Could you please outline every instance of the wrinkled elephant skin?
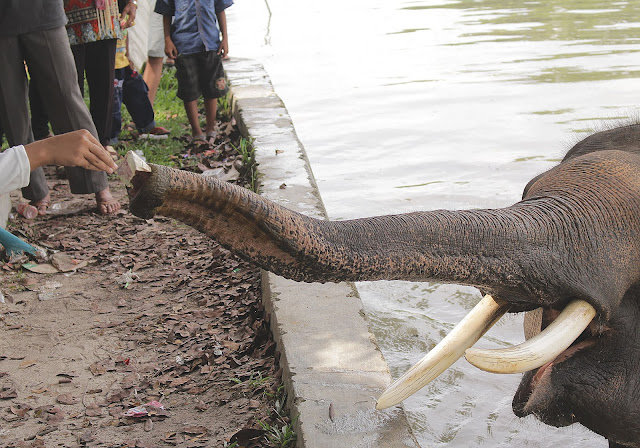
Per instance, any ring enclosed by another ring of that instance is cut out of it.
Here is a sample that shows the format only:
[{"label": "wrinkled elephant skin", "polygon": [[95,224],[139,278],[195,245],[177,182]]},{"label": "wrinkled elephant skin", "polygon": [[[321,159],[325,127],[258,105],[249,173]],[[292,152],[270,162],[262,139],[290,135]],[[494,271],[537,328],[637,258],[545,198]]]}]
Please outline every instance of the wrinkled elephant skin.
[{"label": "wrinkled elephant skin", "polygon": [[540,309],[538,322],[545,328],[568,303],[579,298],[593,306],[598,314],[585,331],[568,349],[552,361],[524,375],[512,405],[518,417],[532,414],[549,425],[563,426],[578,422],[607,438],[612,446],[640,447],[640,201],[640,125],[634,124],[594,134],[574,146],[559,165],[536,177],[526,186],[523,200],[507,208],[457,211],[438,210],[331,222],[313,219],[286,209],[244,189],[191,173],[155,165],[130,192],[132,213],[148,219],[157,214],[175,218],[197,228],[237,254],[274,273],[300,281],[314,282],[372,280],[427,280],[472,285],[509,304],[511,313]]}]

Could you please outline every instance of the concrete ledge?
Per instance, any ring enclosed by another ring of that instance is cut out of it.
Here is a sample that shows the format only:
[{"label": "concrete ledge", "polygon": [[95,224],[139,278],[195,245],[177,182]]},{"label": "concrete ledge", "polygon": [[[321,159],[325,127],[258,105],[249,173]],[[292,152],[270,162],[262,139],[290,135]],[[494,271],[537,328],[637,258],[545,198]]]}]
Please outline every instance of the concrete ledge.
[{"label": "concrete ledge", "polygon": [[[361,301],[353,284],[308,284],[294,282],[263,271],[263,299],[267,310],[271,315],[272,330],[281,355],[280,359],[293,417],[297,415],[298,448],[409,447],[418,447],[401,407],[383,411],[374,411],[375,399],[391,381],[388,368],[369,329]],[[259,167],[262,195],[290,209],[321,219],[327,216],[316,186],[304,149],[297,137],[292,122],[282,101],[275,93],[268,77],[262,66],[251,60],[233,59],[224,65],[232,90],[234,114],[243,135],[253,138]]]}]

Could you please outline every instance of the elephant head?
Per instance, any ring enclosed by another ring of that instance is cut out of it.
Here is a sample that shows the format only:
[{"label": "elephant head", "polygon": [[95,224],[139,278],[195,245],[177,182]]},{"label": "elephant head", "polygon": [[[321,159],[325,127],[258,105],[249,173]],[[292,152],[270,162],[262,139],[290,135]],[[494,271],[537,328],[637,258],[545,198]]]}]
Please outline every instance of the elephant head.
[{"label": "elephant head", "polygon": [[[399,381],[378,401],[381,408],[401,400],[433,378],[471,345],[504,313],[536,310],[539,318],[527,320],[534,333],[546,330],[523,346],[500,353],[468,351],[468,359],[484,368],[500,372],[527,370],[515,395],[512,408],[518,417],[532,414],[549,425],[563,426],[578,422],[609,439],[611,446],[640,447],[640,200],[640,125],[630,125],[595,134],[574,146],[560,164],[528,183],[523,200],[505,208],[456,211],[439,210],[341,221],[321,221],[288,210],[245,189],[190,173],[156,165],[132,171],[131,212],[146,219],[158,214],[178,219],[200,230],[240,256],[272,272],[302,282],[329,282],[371,280],[426,280],[473,285],[495,298],[487,298],[419,365]],[[571,339],[559,345],[557,334]]]}]

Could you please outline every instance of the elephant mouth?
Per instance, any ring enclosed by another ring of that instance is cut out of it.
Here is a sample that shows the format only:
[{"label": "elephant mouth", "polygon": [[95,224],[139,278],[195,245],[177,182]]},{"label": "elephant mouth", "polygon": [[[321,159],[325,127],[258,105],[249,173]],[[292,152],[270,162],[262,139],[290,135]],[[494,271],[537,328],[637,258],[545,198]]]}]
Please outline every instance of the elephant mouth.
[{"label": "elephant mouth", "polygon": [[[550,419],[544,412],[548,402],[556,396],[551,380],[552,372],[567,360],[580,356],[582,351],[596,344],[601,337],[601,329],[596,329],[593,321],[569,347],[560,353],[556,358],[529,372],[525,375],[514,398],[513,407],[514,413],[519,417],[524,417],[533,414],[544,420]],[[556,415],[555,419],[547,423],[557,426],[564,426],[573,422],[571,418],[566,418]],[[542,327],[542,332],[547,327]]]},{"label": "elephant mouth", "polygon": [[520,345],[503,349],[488,350],[471,348],[493,324],[497,322],[509,309],[509,305],[506,301],[495,300],[490,296],[485,296],[477,306],[433,349],[425,357],[391,385],[379,398],[376,405],[376,409],[383,409],[394,405],[416,392],[438,376],[464,354],[469,362],[480,369],[495,373],[519,373],[537,370],[540,374],[539,379],[545,377],[545,371],[549,370],[553,365],[562,362],[590,344],[593,339],[590,332],[586,332],[596,314],[595,308],[583,300],[574,300],[545,328],[537,335]]}]

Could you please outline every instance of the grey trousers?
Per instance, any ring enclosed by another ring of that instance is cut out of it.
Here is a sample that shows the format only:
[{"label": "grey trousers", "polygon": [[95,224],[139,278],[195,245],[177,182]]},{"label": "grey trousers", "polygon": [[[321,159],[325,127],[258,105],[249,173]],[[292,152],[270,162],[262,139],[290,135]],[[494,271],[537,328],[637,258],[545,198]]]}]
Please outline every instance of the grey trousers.
[{"label": "grey trousers", "polygon": [[[65,27],[52,29],[8,37],[0,37],[0,119],[10,145],[26,144],[33,141],[28,105],[28,83],[23,61],[27,62],[28,70],[36,76],[40,95],[51,122],[53,133],[58,134],[80,129],[86,129],[98,138],[97,132],[88,109],[79,90],[76,68]],[[77,167],[65,167],[71,190],[74,194],[98,193],[108,187],[106,173]],[[31,172],[30,185],[22,190],[23,196],[31,201],[37,201],[47,196],[48,188],[43,170],[40,168]]]}]

